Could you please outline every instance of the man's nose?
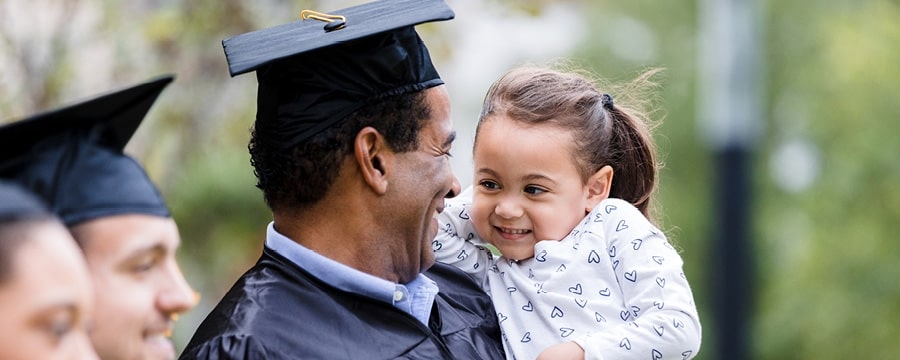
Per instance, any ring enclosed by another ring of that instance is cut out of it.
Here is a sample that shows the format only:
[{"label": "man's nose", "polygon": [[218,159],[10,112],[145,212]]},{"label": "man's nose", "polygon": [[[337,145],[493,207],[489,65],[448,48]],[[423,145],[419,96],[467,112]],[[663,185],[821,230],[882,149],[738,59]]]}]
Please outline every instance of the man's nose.
[{"label": "man's nose", "polygon": [[449,191],[445,196],[445,198],[451,198],[455,197],[459,195],[461,191],[461,186],[456,176],[454,174],[452,177],[452,183],[451,187]]}]

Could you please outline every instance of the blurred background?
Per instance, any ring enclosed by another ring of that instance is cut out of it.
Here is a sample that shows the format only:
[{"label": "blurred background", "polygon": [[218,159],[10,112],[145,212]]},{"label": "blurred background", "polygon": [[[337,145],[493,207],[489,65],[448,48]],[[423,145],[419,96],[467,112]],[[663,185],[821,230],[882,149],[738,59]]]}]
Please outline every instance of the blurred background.
[{"label": "blurred background", "polygon": [[[664,160],[659,195],[664,229],[681,250],[703,324],[703,346],[697,359],[889,359],[900,353],[900,241],[900,99],[900,0],[743,1],[739,0],[612,1],[536,0],[447,0],[457,13],[456,20],[417,27],[450,91],[459,139],[454,146],[453,166],[464,187],[471,184],[471,149],[475,122],[484,93],[491,82],[513,65],[565,57],[612,82],[628,81],[650,67],[666,68],[659,82],[656,138]],[[125,151],[140,160],[164,193],[180,226],[183,245],[178,256],[189,281],[203,295],[199,307],[181,317],[174,335],[178,348],[184,346],[201,320],[235,280],[259,255],[270,215],[255,184],[246,147],[255,113],[256,79],[252,73],[229,79],[220,40],[230,36],[296,20],[301,9],[332,11],[364,1],[242,0],[0,0],[0,122],[11,121],[172,72],[178,78],[162,95]]]}]

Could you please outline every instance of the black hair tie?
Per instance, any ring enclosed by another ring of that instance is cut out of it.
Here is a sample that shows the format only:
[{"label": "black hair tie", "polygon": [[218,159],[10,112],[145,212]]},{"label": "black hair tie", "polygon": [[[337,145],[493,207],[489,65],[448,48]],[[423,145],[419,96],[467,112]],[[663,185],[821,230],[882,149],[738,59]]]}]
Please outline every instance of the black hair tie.
[{"label": "black hair tie", "polygon": [[602,95],[602,99],[601,100],[603,107],[609,110],[612,110],[614,106],[614,101],[611,95],[605,93],[605,94]]}]

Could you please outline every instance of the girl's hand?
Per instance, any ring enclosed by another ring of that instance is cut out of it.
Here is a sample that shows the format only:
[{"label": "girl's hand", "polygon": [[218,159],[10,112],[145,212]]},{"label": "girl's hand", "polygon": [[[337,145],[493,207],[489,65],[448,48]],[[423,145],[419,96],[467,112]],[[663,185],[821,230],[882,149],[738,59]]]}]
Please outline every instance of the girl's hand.
[{"label": "girl's hand", "polygon": [[569,341],[569,342],[560,343],[549,347],[542,351],[536,360],[576,359],[580,360],[584,359],[584,351],[577,343]]}]

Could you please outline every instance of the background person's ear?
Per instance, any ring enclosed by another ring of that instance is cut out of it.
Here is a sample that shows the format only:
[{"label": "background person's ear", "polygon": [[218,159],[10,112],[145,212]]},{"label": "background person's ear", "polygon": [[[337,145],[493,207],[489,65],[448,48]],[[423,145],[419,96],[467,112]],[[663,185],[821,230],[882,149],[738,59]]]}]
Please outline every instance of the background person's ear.
[{"label": "background person's ear", "polygon": [[358,132],[354,142],[354,155],[361,174],[364,180],[377,194],[382,195],[387,191],[388,183],[387,175],[391,172],[389,159],[393,156],[393,152],[388,146],[383,135],[375,129],[371,127],[365,127]]},{"label": "background person's ear", "polygon": [[586,213],[590,211],[599,203],[608,198],[610,193],[614,172],[612,166],[606,165],[593,174],[588,180],[586,187],[586,200],[585,209]]}]

